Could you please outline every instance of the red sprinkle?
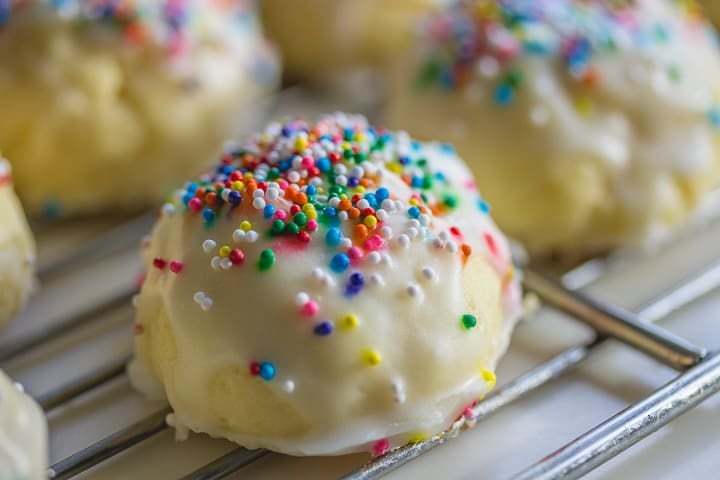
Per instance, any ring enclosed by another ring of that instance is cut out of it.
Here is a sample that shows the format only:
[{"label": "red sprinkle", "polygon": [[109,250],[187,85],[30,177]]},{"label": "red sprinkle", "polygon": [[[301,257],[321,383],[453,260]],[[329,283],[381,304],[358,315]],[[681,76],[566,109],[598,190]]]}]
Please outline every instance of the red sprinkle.
[{"label": "red sprinkle", "polygon": [[233,265],[237,265],[241,264],[244,260],[245,256],[243,252],[239,248],[235,248],[230,251],[229,257]]},{"label": "red sprinkle", "polygon": [[249,366],[249,371],[252,376],[258,376],[260,372],[260,364],[257,362],[251,362]]},{"label": "red sprinkle", "polygon": [[171,261],[169,267],[172,272],[178,274],[182,271],[183,267],[183,263],[181,262],[175,261]]},{"label": "red sprinkle", "polygon": [[167,265],[166,261],[160,258],[155,258],[153,261],[153,266],[158,269],[163,270],[164,270]]},{"label": "red sprinkle", "polygon": [[385,454],[389,449],[389,441],[386,439],[381,439],[375,443],[372,447],[372,456],[379,456]]}]

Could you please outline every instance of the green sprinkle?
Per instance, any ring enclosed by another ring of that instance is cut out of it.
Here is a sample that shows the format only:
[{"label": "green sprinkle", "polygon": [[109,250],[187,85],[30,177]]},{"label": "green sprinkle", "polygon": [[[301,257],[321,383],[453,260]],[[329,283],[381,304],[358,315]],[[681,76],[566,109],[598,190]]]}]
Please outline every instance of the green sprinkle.
[{"label": "green sprinkle", "polygon": [[278,219],[277,219],[273,221],[271,229],[271,233],[274,235],[278,235],[282,233],[285,229],[285,224],[282,220]]},{"label": "green sprinkle", "polygon": [[458,201],[457,196],[453,194],[447,193],[442,196],[442,198],[443,204],[447,207],[451,209],[453,209],[457,207]]},{"label": "green sprinkle", "polygon": [[302,226],[306,224],[307,222],[307,218],[306,214],[302,212],[298,212],[294,217],[294,223],[298,225],[298,226]]},{"label": "green sprinkle", "polygon": [[275,256],[274,252],[270,249],[264,249],[261,253],[258,263],[258,268],[262,271],[266,271],[270,269],[273,265],[275,261]]},{"label": "green sprinkle", "polygon": [[291,235],[296,235],[299,233],[300,229],[299,225],[295,223],[289,223],[285,225],[285,233]]},{"label": "green sprinkle", "polygon": [[477,325],[477,317],[471,314],[465,314],[461,317],[461,321],[465,329],[469,330],[473,328]]}]

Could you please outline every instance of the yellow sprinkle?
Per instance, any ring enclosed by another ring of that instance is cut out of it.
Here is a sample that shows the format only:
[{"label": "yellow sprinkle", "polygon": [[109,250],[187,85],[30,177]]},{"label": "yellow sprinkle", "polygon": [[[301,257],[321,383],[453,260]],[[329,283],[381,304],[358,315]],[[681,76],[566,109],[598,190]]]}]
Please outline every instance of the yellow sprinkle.
[{"label": "yellow sprinkle", "polygon": [[344,316],[340,319],[340,325],[341,329],[346,330],[351,330],[357,327],[359,322],[357,317],[353,314],[349,314]]},{"label": "yellow sprinkle", "polygon": [[387,164],[388,171],[389,170],[394,173],[398,174],[402,172],[402,166],[399,162],[395,162]]},{"label": "yellow sprinkle", "polygon": [[308,140],[302,137],[297,137],[295,144],[295,146],[296,150],[301,151],[305,150],[307,148],[308,144]]},{"label": "yellow sprinkle", "polygon": [[496,384],[496,376],[493,372],[486,369],[481,369],[480,373],[483,379],[488,385],[490,389],[494,388]]},{"label": "yellow sprinkle", "polygon": [[233,190],[242,191],[244,190],[244,182],[240,181],[234,181],[231,186]]},{"label": "yellow sprinkle", "polygon": [[252,225],[249,221],[245,220],[246,221],[242,221],[239,226],[240,229],[246,232],[252,229]]},{"label": "yellow sprinkle", "polygon": [[369,228],[374,228],[377,224],[377,219],[376,217],[372,215],[368,215],[364,220],[364,224]]},{"label": "yellow sprinkle", "polygon": [[352,145],[348,142],[344,142],[342,145],[342,150],[348,150],[352,149]]},{"label": "yellow sprinkle", "polygon": [[344,199],[348,199],[348,198],[347,194],[343,193],[342,194],[341,193],[339,197],[342,201]]},{"label": "yellow sprinkle", "polygon": [[380,364],[382,359],[380,354],[376,350],[370,349],[365,349],[362,353],[362,359],[364,363],[368,366],[376,366]]},{"label": "yellow sprinkle", "polygon": [[418,206],[419,204],[419,202],[417,198],[412,198],[409,200],[409,204],[413,206]]},{"label": "yellow sprinkle", "polygon": [[358,131],[355,135],[355,140],[358,142],[362,142],[365,140],[365,136],[363,133],[359,132]]},{"label": "yellow sprinkle", "polygon": [[221,257],[228,257],[231,251],[231,248],[228,246],[223,246],[219,249],[219,253]]},{"label": "yellow sprinkle", "polygon": [[251,172],[246,172],[244,175],[245,178],[248,179],[254,178],[254,174]]},{"label": "yellow sprinkle", "polygon": [[366,189],[364,186],[360,185],[356,187],[356,192],[359,193],[363,193],[367,190]]},{"label": "yellow sprinkle", "polygon": [[429,435],[425,432],[417,432],[410,436],[408,440],[409,443],[418,443],[423,441],[427,439]]},{"label": "yellow sprinkle", "polygon": [[308,219],[317,219],[317,212],[315,208],[312,204],[308,203],[306,203],[303,207],[303,211],[306,215]]},{"label": "yellow sprinkle", "polygon": [[593,108],[593,104],[591,100],[587,97],[580,97],[575,100],[575,108],[581,116],[589,116],[592,112]]},{"label": "yellow sprinkle", "polygon": [[505,280],[508,281],[513,279],[515,275],[515,268],[513,264],[510,264],[505,276]]}]

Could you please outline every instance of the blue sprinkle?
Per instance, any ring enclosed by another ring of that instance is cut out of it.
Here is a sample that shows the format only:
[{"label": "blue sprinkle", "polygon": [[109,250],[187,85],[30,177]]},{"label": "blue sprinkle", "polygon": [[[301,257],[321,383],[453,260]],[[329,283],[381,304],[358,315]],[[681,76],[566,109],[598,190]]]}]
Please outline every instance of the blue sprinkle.
[{"label": "blue sprinkle", "polygon": [[311,196],[316,195],[317,191],[315,185],[309,185],[307,188],[305,193],[309,196]]},{"label": "blue sprinkle", "polygon": [[350,275],[349,282],[351,285],[362,286],[364,283],[364,278],[363,276],[360,272],[356,272]]},{"label": "blue sprinkle", "polygon": [[285,171],[289,170],[292,166],[292,162],[289,160],[285,160],[278,163],[278,169],[281,171]]},{"label": "blue sprinkle", "polygon": [[413,206],[409,208],[407,212],[409,217],[414,218],[415,218],[419,217],[420,213],[421,213],[419,208],[415,206]]},{"label": "blue sprinkle", "polygon": [[282,136],[287,137],[288,137],[291,135],[292,131],[289,127],[285,126],[284,126],[281,131]]},{"label": "blue sprinkle", "polygon": [[339,253],[332,257],[330,264],[330,268],[336,273],[341,273],[345,271],[348,267],[350,263],[350,260],[347,254]]},{"label": "blue sprinkle", "polygon": [[389,198],[389,191],[386,187],[381,187],[376,191],[375,196],[378,201],[378,202],[382,202],[384,200]]},{"label": "blue sprinkle", "polygon": [[511,103],[514,97],[514,91],[511,85],[507,84],[501,84],[495,89],[494,99],[496,103],[502,106],[505,106]]},{"label": "blue sprinkle", "polygon": [[440,146],[441,151],[443,151],[445,153],[451,153],[449,154],[455,153],[455,147],[451,144],[446,143],[442,143]]},{"label": "blue sprinkle", "polygon": [[375,194],[371,193],[367,193],[366,195],[365,193],[364,199],[367,200],[371,208],[376,209],[378,205],[378,200]]},{"label": "blue sprinkle", "polygon": [[342,234],[339,228],[332,227],[328,229],[325,238],[326,244],[329,246],[337,246],[340,242],[342,238]]},{"label": "blue sprinkle", "polygon": [[266,205],[263,210],[263,217],[267,219],[272,217],[275,212],[275,207],[271,204],[266,204]]},{"label": "blue sprinkle", "polygon": [[228,197],[228,201],[231,205],[236,206],[242,201],[242,195],[239,191],[234,190],[229,193]]},{"label": "blue sprinkle", "polygon": [[315,326],[313,330],[316,335],[321,336],[326,336],[332,333],[333,329],[333,324],[327,321],[325,321]]},{"label": "blue sprinkle", "polygon": [[191,182],[189,183],[188,183],[185,189],[188,192],[196,193],[198,186],[195,182]]},{"label": "blue sprinkle", "polygon": [[411,182],[411,186],[414,188],[421,188],[424,184],[424,179],[421,177],[417,176],[413,176]]},{"label": "blue sprinkle", "polygon": [[213,221],[215,217],[215,213],[212,209],[208,208],[206,208],[205,210],[204,208],[202,215],[205,220],[205,221],[209,223]]},{"label": "blue sprinkle", "polygon": [[347,183],[349,187],[356,187],[359,185],[359,181],[358,179],[354,177],[350,177]]},{"label": "blue sprinkle", "polygon": [[402,165],[406,165],[410,163],[411,161],[409,157],[404,155],[398,158],[399,163]]},{"label": "blue sprinkle", "polygon": [[478,199],[478,206],[481,212],[486,213],[484,214],[489,214],[490,210],[490,206],[489,203],[482,199]]},{"label": "blue sprinkle", "polygon": [[316,160],[316,167],[322,172],[326,172],[330,171],[331,167],[331,163],[329,159],[326,157],[322,157]]},{"label": "blue sprinkle", "polygon": [[337,214],[337,212],[335,208],[331,207],[328,206],[327,208],[326,206],[323,212],[326,217],[331,218],[335,217]]},{"label": "blue sprinkle", "polygon": [[263,362],[260,366],[259,376],[264,380],[268,381],[272,380],[275,376],[276,372],[275,368],[273,364],[269,362]]}]

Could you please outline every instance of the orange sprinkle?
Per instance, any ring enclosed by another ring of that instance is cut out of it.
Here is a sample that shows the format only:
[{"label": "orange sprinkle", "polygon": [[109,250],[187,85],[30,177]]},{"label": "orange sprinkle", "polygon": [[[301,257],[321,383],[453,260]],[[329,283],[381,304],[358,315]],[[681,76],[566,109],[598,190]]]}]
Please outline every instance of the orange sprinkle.
[{"label": "orange sprinkle", "polygon": [[210,192],[205,195],[205,202],[210,205],[215,205],[217,197],[217,194],[214,192]]},{"label": "orange sprinkle", "polygon": [[368,231],[367,227],[363,224],[359,224],[354,227],[354,232],[353,232],[356,239],[360,240],[364,240],[367,236],[368,235]]},{"label": "orange sprinkle", "polygon": [[344,211],[349,210],[351,207],[352,206],[350,200],[348,199],[344,199],[340,201],[338,205],[339,210]]},{"label": "orange sprinkle", "polygon": [[301,192],[297,194],[295,198],[295,202],[300,205],[305,205],[308,201],[307,195],[303,192]]},{"label": "orange sprinkle", "polygon": [[361,213],[359,209],[354,207],[353,207],[348,210],[348,216],[353,219],[354,219],[359,217]]},{"label": "orange sprinkle", "polygon": [[201,187],[196,190],[195,195],[198,198],[204,198],[206,191],[207,190],[203,187]]},{"label": "orange sprinkle", "polygon": [[582,81],[585,86],[589,88],[595,88],[599,86],[600,82],[600,76],[597,70],[593,67],[589,67],[584,74],[582,78]]},{"label": "orange sprinkle", "polygon": [[368,187],[371,183],[370,179],[365,177],[364,177],[359,180],[359,184],[364,187]]},{"label": "orange sprinkle", "polygon": [[468,257],[471,255],[472,251],[472,249],[470,245],[466,244],[462,244],[461,247],[461,251],[463,255],[463,256]]},{"label": "orange sprinkle", "polygon": [[284,193],[285,198],[289,200],[290,201],[294,201],[296,191],[295,190],[293,187],[287,187]]}]

